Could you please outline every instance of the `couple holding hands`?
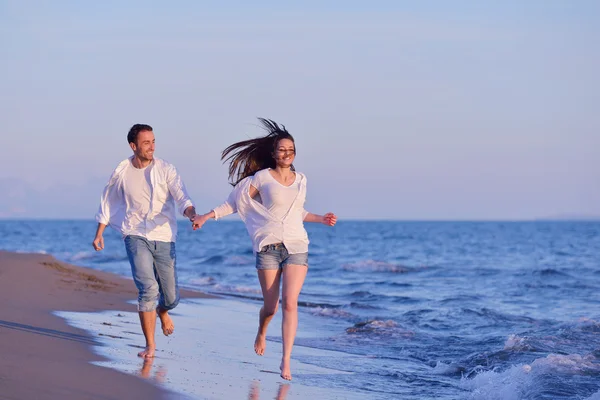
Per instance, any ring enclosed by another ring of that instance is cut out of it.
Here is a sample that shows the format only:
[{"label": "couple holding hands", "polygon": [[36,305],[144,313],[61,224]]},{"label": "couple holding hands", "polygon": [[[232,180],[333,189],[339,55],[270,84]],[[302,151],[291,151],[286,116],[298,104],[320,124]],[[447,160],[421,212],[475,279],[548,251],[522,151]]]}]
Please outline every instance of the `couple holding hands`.
[{"label": "couple holding hands", "polygon": [[133,155],[119,164],[112,174],[103,192],[97,218],[98,225],[93,243],[94,250],[101,251],[104,247],[103,233],[108,224],[122,234],[134,281],[138,290],[138,312],[147,347],[137,355],[146,358],[154,357],[156,318],[160,319],[164,335],[173,333],[174,325],[168,311],[176,307],[179,301],[179,293],[177,281],[175,244],[177,232],[176,214],[180,213],[190,219],[194,230],[199,229],[210,219],[216,220],[236,212],[245,224],[256,256],[256,269],[263,296],[263,305],[260,310],[258,329],[254,343],[255,354],[263,355],[265,350],[267,328],[278,308],[281,288],[282,324],[282,344],[281,377],[291,381],[290,360],[298,323],[298,298],[308,271],[308,237],[303,222],[321,223],[333,227],[338,219],[332,212],[321,216],[304,210],[306,195],[306,177],[292,166],[296,155],[295,140],[285,127],[270,120],[259,118],[260,122],[267,132],[265,136],[234,143],[222,152],[222,160],[229,162],[229,178],[234,188],[225,202],[205,214],[198,215],[175,166],[154,156],[155,142],[153,130],[149,125],[137,124],[132,127],[127,136]]}]

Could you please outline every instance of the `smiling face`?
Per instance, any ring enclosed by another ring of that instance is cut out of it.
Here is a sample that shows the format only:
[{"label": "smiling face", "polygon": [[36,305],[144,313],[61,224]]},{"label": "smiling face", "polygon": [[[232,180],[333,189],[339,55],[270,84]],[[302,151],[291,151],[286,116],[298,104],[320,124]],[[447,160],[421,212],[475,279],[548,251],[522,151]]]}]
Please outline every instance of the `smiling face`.
[{"label": "smiling face", "polygon": [[290,168],[295,158],[295,145],[293,141],[289,139],[285,138],[279,140],[274,150],[273,157],[278,167],[286,168]]},{"label": "smiling face", "polygon": [[139,132],[135,143],[129,143],[134,153],[134,156],[143,162],[149,162],[153,160],[153,156],[155,148],[155,139],[154,135],[152,131],[145,130]]}]

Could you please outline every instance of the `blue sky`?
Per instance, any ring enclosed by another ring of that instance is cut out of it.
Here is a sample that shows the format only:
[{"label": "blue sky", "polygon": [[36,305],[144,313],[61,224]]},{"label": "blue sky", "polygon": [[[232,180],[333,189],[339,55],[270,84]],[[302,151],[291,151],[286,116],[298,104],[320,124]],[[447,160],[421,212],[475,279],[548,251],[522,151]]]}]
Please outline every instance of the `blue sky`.
[{"label": "blue sky", "polygon": [[148,123],[156,129],[157,155],[177,165],[199,210],[207,210],[221,202],[229,192],[226,168],[219,160],[221,150],[233,142],[261,134],[255,117],[271,118],[286,125],[297,141],[297,168],[308,175],[308,210],[318,213],[333,211],[342,219],[524,219],[568,215],[600,216],[600,78],[600,3],[593,1],[396,1],[210,2],[206,1],[152,2],[0,1],[0,74],[2,137],[0,164],[0,218],[93,218],[102,187],[116,164],[131,153],[125,136],[132,123]]}]

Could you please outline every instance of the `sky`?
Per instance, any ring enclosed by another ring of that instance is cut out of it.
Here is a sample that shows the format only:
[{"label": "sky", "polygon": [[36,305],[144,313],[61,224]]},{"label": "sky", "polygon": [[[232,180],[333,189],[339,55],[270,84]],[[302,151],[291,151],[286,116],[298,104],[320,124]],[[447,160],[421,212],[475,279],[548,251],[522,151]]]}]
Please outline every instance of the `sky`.
[{"label": "sky", "polygon": [[341,219],[440,220],[528,220],[540,218],[600,217],[600,2],[583,0],[423,1],[179,1],[170,3],[155,1],[0,1],[0,124],[0,218],[93,219],[106,181],[118,162],[132,154],[125,137],[133,123],[152,124],[156,138],[156,155],[176,165],[200,213],[222,203],[231,189],[220,153],[229,144],[265,133],[257,125],[257,117],[269,118],[285,125],[295,138],[298,152],[294,166],[308,176],[307,210],[316,213],[335,212]]}]

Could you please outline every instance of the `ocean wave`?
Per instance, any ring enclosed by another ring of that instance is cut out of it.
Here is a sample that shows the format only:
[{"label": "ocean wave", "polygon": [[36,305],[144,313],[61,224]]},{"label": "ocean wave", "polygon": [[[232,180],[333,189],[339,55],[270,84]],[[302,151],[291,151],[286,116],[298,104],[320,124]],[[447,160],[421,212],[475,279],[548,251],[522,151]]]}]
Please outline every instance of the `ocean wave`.
[{"label": "ocean wave", "polygon": [[400,273],[404,273],[409,272],[410,268],[397,264],[390,263],[381,261],[371,260],[366,260],[353,263],[343,264],[342,269],[346,271],[362,271],[379,272]]},{"label": "ocean wave", "polygon": [[228,256],[218,255],[214,255],[196,261],[192,264],[197,265],[224,265],[228,266],[249,265],[254,265],[255,261],[254,258],[249,257],[242,255],[234,255]]},{"label": "ocean wave", "polygon": [[209,285],[214,285],[216,281],[215,277],[210,276],[207,276],[203,277],[193,278],[186,282],[192,285],[198,285],[202,286]]},{"label": "ocean wave", "polygon": [[589,397],[583,400],[600,400],[600,390],[597,391],[597,392],[593,394]]},{"label": "ocean wave", "polygon": [[575,324],[576,329],[586,332],[600,333],[600,322],[594,320],[589,318],[583,317],[577,321],[576,326]]},{"label": "ocean wave", "polygon": [[117,262],[128,261],[128,256],[116,253],[108,253],[104,252],[100,253],[94,251],[84,252],[79,252],[69,256],[63,257],[69,262],[76,263],[81,262],[85,262],[89,260],[93,260],[93,263],[100,264],[107,264]]},{"label": "ocean wave", "polygon": [[544,358],[535,359],[532,363],[515,365],[504,371],[492,370],[483,371],[474,369],[474,376],[462,378],[460,383],[463,388],[471,391],[468,399],[479,400],[497,400],[531,398],[538,398],[543,390],[544,394],[552,396],[553,392],[561,393],[560,398],[565,398],[564,394],[573,391],[577,391],[577,387],[566,387],[565,382],[573,382],[573,379],[565,380],[566,376],[575,375],[596,374],[600,373],[600,365],[592,354],[584,357],[577,354],[562,355],[558,354],[551,354]]},{"label": "ocean wave", "polygon": [[574,375],[594,373],[600,373],[600,364],[594,355],[590,355],[582,356],[578,354],[570,354],[566,355],[558,354],[550,354],[545,358],[537,359],[528,366],[526,364],[525,368],[530,371],[534,369],[538,368],[545,372],[554,372],[564,374],[570,374]]},{"label": "ocean wave", "polygon": [[400,336],[407,337],[414,336],[414,331],[407,330],[398,325],[399,324],[392,320],[369,320],[356,323],[355,325],[346,329],[346,332],[352,334],[374,334],[379,336],[383,335],[388,336]]},{"label": "ocean wave", "polygon": [[310,309],[309,312],[314,315],[329,317],[336,318],[349,319],[353,319],[357,316],[340,308],[334,308],[316,307]]},{"label": "ocean wave", "polygon": [[238,286],[230,285],[216,284],[213,286],[213,290],[224,293],[247,294],[262,294],[261,290],[253,287]]},{"label": "ocean wave", "polygon": [[227,256],[224,261],[223,264],[231,266],[244,265],[254,265],[255,263],[255,259],[250,257],[240,256]]},{"label": "ocean wave", "polygon": [[531,346],[528,342],[528,338],[512,334],[506,339],[504,346],[504,351],[528,351],[533,350]]},{"label": "ocean wave", "polygon": [[451,363],[445,363],[438,360],[435,366],[431,372],[435,375],[440,375],[451,376],[458,375],[464,372],[465,368],[459,365]]},{"label": "ocean wave", "polygon": [[553,268],[545,268],[538,270],[534,271],[534,274],[542,276],[555,276],[566,277],[571,276],[568,274]]},{"label": "ocean wave", "polygon": [[45,250],[23,250],[19,249],[14,251],[15,253],[26,254],[30,253],[37,254],[50,254]]},{"label": "ocean wave", "polygon": [[368,309],[372,310],[377,309],[381,309],[383,308],[378,306],[367,304],[365,304],[357,302],[351,302],[350,305],[350,307],[360,309]]},{"label": "ocean wave", "polygon": [[204,259],[197,262],[199,264],[223,264],[225,257],[220,255],[215,255]]}]

